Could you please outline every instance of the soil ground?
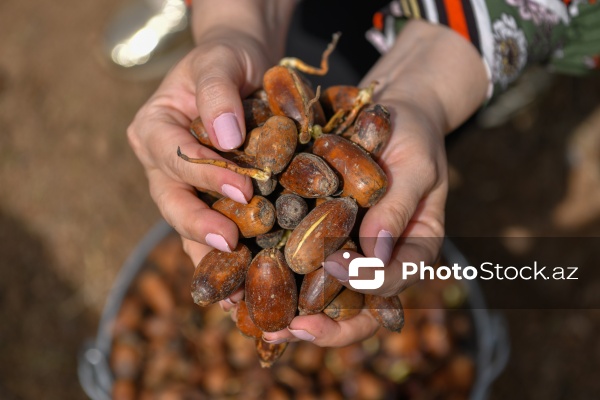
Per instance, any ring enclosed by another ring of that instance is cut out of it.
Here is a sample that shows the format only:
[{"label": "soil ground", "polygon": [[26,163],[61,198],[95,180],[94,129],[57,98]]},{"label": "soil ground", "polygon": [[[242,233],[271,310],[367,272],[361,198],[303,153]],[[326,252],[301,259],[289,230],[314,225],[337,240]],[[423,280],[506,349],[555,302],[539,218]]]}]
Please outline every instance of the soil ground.
[{"label": "soil ground", "polygon": [[[0,3],[0,225],[0,399],[85,399],[76,376],[76,355],[84,340],[94,335],[100,313],[119,268],[141,237],[160,217],[148,194],[145,174],[128,146],[124,131],[135,113],[155,89],[159,81],[135,81],[124,79],[106,67],[99,45],[104,26],[121,2],[114,0],[88,3],[62,0],[46,3],[6,0]],[[593,190],[567,202],[570,193],[589,189],[585,182],[594,182],[593,170],[578,174],[569,149],[579,125],[600,105],[600,76],[581,78],[557,77],[539,100],[499,127],[483,129],[475,117],[447,141],[452,180],[447,211],[447,233],[454,237],[485,237],[506,251],[512,249],[497,237],[514,235],[535,238],[541,236],[600,237],[600,222]],[[485,293],[491,304],[496,304],[508,322],[512,345],[509,365],[493,387],[492,399],[591,399],[600,395],[598,376],[600,313],[590,307],[560,307],[568,310],[523,309],[533,294],[526,291],[506,293],[490,286]],[[574,254],[569,240],[551,248],[562,257]],[[593,245],[576,250],[583,259],[593,260],[599,248]],[[477,248],[462,247],[467,256],[477,254]],[[566,218],[555,217],[560,205]],[[508,308],[507,296],[518,301]],[[600,145],[592,140],[588,150]]]}]

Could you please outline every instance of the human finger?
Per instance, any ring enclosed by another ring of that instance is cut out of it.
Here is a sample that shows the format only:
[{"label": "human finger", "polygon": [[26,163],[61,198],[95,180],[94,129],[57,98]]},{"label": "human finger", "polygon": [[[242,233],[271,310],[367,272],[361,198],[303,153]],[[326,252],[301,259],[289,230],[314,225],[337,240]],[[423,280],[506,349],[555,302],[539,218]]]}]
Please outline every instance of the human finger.
[{"label": "human finger", "polygon": [[152,170],[148,174],[151,196],[165,219],[182,237],[224,251],[229,252],[236,247],[240,232],[234,222],[220,213],[213,210],[198,198],[195,189],[185,183],[173,181],[159,170]]},{"label": "human finger", "polygon": [[[205,55],[194,60],[192,67],[195,71],[196,103],[200,117],[212,143],[219,149],[227,151],[238,147],[245,141],[245,127],[244,114],[241,97],[260,86],[260,76],[255,72],[253,66],[249,65],[250,61],[238,50],[231,46],[218,43],[210,48]],[[220,60],[216,64],[214,60]]]},{"label": "human finger", "polygon": [[365,339],[371,336],[378,330],[379,326],[377,322],[370,314],[369,310],[363,309],[360,313],[349,319],[337,322],[322,313],[312,315],[300,316],[294,318],[286,330],[270,333],[264,333],[263,338],[271,343],[280,343],[284,341],[288,342],[301,340],[311,342],[319,346],[326,347],[342,347]]}]

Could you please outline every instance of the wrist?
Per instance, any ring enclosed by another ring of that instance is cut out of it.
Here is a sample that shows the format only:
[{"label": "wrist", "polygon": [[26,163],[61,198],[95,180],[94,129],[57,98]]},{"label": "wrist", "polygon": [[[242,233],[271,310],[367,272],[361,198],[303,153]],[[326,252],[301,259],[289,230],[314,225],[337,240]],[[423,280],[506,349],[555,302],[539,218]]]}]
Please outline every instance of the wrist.
[{"label": "wrist", "polygon": [[216,36],[221,36],[225,31],[235,36],[241,35],[250,38],[259,44],[277,59],[281,58],[285,47],[286,35],[296,0],[221,0],[217,1],[211,0],[193,0],[191,23],[194,40],[197,44]]},{"label": "wrist", "polygon": [[364,85],[374,80],[380,82],[376,89],[377,100],[383,103],[387,100],[417,110],[430,121],[435,130],[446,134],[458,127],[482,105],[486,98],[489,80],[483,61],[473,45],[456,33],[445,27],[420,21],[410,21],[398,37],[392,49],[380,59],[363,81]]}]

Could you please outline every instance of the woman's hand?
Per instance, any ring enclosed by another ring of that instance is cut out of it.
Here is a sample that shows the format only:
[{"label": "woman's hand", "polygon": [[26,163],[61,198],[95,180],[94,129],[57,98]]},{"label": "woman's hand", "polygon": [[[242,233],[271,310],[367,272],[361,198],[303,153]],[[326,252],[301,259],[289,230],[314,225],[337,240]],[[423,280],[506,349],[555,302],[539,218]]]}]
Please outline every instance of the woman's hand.
[{"label": "woman's hand", "polygon": [[221,159],[214,151],[199,144],[189,132],[190,121],[200,116],[215,148],[226,151],[236,148],[244,142],[245,132],[242,99],[261,86],[263,73],[282,57],[288,22],[295,1],[270,0],[246,2],[231,0],[196,1],[193,6],[193,23],[197,46],[171,70],[156,92],[138,112],[127,132],[130,144],[146,171],[152,197],[164,218],[183,238],[184,248],[196,265],[212,247],[227,251],[236,247],[238,239],[238,229],[234,223],[199,200],[195,188],[219,193],[241,203],[246,203],[252,196],[252,184],[248,178],[227,170],[208,165],[192,165],[176,156],[177,148],[191,157]]},{"label": "woman's hand", "polygon": [[[384,105],[390,111],[394,130],[389,142],[378,161],[388,175],[389,181],[388,191],[379,203],[369,209],[362,222],[360,229],[361,248],[366,256],[380,258],[385,264],[385,278],[383,286],[376,290],[361,290],[361,292],[386,296],[396,295],[413,282],[402,278],[402,262],[423,262],[432,266],[438,256],[444,234],[444,210],[448,187],[447,167],[443,137],[467,118],[485,101],[488,79],[481,58],[471,44],[449,29],[414,20],[406,26],[390,53],[383,57],[363,80],[364,87],[374,80],[379,81],[373,101]],[[333,347],[346,345],[370,337],[378,328],[377,322],[366,309],[356,316],[343,322],[335,322],[323,314],[295,317],[287,330],[264,334],[265,340],[279,342],[284,341],[307,340],[321,346]],[[360,255],[355,253],[347,260],[341,251],[330,256],[324,264],[325,270],[349,288],[348,265],[353,258]]]}]

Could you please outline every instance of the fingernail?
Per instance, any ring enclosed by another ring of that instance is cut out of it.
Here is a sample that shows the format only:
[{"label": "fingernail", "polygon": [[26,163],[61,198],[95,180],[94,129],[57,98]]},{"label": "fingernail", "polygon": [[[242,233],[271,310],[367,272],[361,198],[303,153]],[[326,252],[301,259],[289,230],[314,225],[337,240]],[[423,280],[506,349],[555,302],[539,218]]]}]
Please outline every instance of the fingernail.
[{"label": "fingernail", "polygon": [[227,298],[223,300],[229,304],[234,305],[236,304],[230,299],[230,298]]},{"label": "fingernail", "polygon": [[341,282],[347,282],[349,278],[348,271],[341,265],[335,262],[331,261],[327,261],[323,263],[325,271]]},{"label": "fingernail", "polygon": [[240,302],[240,301],[244,299],[244,292],[243,290],[241,291],[236,291],[232,293],[228,299],[230,301],[234,304],[236,304]]},{"label": "fingernail", "polygon": [[289,329],[288,327],[289,332],[291,333],[297,338],[302,340],[311,342],[315,340],[315,336],[311,335],[311,334],[304,330],[297,330]]},{"label": "fingernail", "polygon": [[264,337],[261,339],[267,343],[272,344],[279,344],[287,342],[288,340],[287,338],[283,338],[271,340],[266,340]]},{"label": "fingernail", "polygon": [[213,127],[220,147],[227,150],[235,149],[242,144],[242,134],[237,121],[235,114],[231,113],[223,113],[213,121]]},{"label": "fingernail", "polygon": [[222,193],[227,197],[239,203],[244,204],[248,204],[248,203],[242,192],[237,188],[231,185],[227,184],[223,184],[221,188]]},{"label": "fingernail", "polygon": [[205,237],[205,240],[206,244],[221,251],[230,253],[232,251],[231,250],[228,244],[225,240],[222,235],[212,233],[208,233]]},{"label": "fingernail", "polygon": [[393,238],[391,233],[385,230],[381,230],[378,234],[374,249],[374,255],[378,258],[383,261],[384,264],[387,264],[391,258],[392,253],[394,244]]}]

